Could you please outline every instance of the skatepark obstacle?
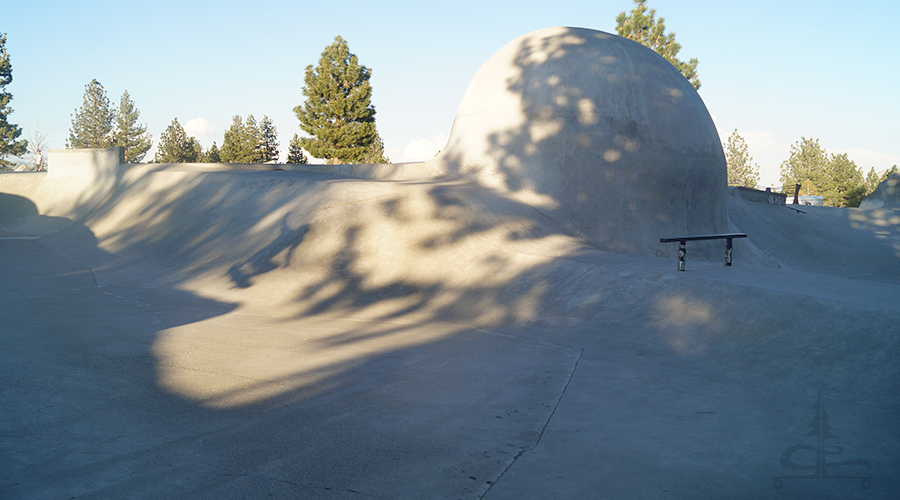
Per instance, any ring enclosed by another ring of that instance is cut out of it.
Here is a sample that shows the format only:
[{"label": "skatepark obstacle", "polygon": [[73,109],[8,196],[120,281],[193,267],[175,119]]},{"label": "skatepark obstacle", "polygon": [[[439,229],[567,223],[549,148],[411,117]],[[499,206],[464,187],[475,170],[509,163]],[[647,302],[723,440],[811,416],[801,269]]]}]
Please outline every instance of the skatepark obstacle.
[{"label": "skatepark obstacle", "polygon": [[440,156],[429,163],[438,171],[470,177],[524,201],[601,248],[620,252],[660,255],[659,234],[714,234],[726,232],[726,171],[724,153],[714,124],[701,98],[687,80],[658,53],[627,39],[591,29],[559,27],[539,30],[513,40],[488,59],[472,79],[457,112],[448,144]]},{"label": "skatepark obstacle", "polygon": [[740,238],[745,238],[748,236],[743,233],[730,233],[726,234],[706,235],[660,238],[661,243],[679,242],[678,259],[678,271],[685,271],[686,254],[686,250],[685,246],[687,241],[702,241],[720,239],[726,239],[725,254],[725,266],[732,266],[732,261],[733,239]]}]

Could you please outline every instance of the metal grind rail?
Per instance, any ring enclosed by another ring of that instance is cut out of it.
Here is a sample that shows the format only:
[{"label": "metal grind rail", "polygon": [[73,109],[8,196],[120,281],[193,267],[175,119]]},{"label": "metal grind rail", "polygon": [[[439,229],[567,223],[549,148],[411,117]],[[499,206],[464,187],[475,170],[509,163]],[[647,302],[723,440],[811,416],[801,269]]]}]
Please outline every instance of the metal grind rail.
[{"label": "metal grind rail", "polygon": [[732,261],[733,239],[747,237],[747,233],[722,233],[724,234],[701,235],[664,238],[660,238],[661,243],[679,242],[678,259],[678,271],[685,271],[686,255],[686,250],[685,246],[688,241],[698,241],[720,239],[726,239],[725,254],[725,266],[732,266]]}]

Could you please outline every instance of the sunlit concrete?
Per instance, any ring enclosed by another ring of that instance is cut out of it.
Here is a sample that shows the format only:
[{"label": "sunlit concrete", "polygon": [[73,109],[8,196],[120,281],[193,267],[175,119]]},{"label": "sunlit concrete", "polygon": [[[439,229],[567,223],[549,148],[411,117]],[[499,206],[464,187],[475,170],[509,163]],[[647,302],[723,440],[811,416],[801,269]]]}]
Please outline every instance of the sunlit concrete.
[{"label": "sunlit concrete", "polygon": [[[334,174],[301,167],[251,165],[120,165],[120,150],[50,152],[50,172],[0,174],[0,498],[467,498],[471,499],[622,498],[893,498],[900,485],[900,215],[896,209],[793,208],[752,201],[722,186],[726,230],[749,233],[735,244],[734,267],[723,267],[720,247],[712,256],[689,250],[686,272],[677,272],[674,255],[671,246],[612,253],[546,208],[566,203],[551,189],[515,189],[482,176],[444,170],[446,160],[398,166],[343,166]],[[544,124],[526,130],[532,144],[549,144],[568,129]],[[611,205],[601,215],[630,231],[628,205]],[[575,102],[572,119],[589,121],[591,106]],[[822,443],[809,436],[811,423],[831,428]],[[625,160],[602,148],[595,153],[608,162]],[[820,443],[826,468],[815,469]]]}]

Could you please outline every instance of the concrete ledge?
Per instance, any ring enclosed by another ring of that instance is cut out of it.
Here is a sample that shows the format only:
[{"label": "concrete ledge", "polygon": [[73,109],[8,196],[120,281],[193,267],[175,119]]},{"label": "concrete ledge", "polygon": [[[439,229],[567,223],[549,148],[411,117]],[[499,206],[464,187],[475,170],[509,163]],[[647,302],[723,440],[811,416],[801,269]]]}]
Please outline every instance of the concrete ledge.
[{"label": "concrete ledge", "polygon": [[787,195],[783,193],[778,193],[770,191],[764,191],[743,187],[734,187],[740,197],[748,201],[754,202],[765,203],[776,205],[785,205],[786,203]]},{"label": "concrete ledge", "polygon": [[277,169],[282,170],[334,174],[354,178],[378,180],[405,180],[422,179],[434,177],[435,173],[431,172],[424,163],[417,162],[415,163],[380,164],[363,164],[357,165],[353,164],[339,165],[286,164],[272,165]]},{"label": "concrete ledge", "polygon": [[48,152],[48,177],[53,178],[77,178],[88,181],[93,181],[107,178],[116,178],[118,166],[124,162],[124,147],[115,147],[113,148],[79,149],[72,149],[52,150]]},{"label": "concrete ledge", "polygon": [[428,168],[425,163],[413,163],[383,164],[345,164],[337,165],[315,164],[285,164],[205,163],[158,164],[160,168],[193,171],[211,172],[228,171],[285,171],[318,173],[358,179],[381,180],[420,180],[439,176],[440,172],[432,168]]}]

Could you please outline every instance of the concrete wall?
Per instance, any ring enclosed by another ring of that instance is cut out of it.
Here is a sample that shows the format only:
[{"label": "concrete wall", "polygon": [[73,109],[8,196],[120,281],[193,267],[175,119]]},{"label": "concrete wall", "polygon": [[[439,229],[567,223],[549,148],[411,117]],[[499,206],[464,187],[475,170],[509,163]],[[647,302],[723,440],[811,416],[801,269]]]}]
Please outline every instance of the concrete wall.
[{"label": "concrete wall", "polygon": [[52,150],[48,152],[48,173],[50,178],[60,178],[77,179],[87,182],[94,182],[115,177],[118,166],[124,163],[124,147],[119,147],[100,149],[64,149]]},{"label": "concrete wall", "polygon": [[0,232],[28,236],[40,236],[55,232],[81,218],[110,197],[121,174],[121,164],[124,154],[124,147],[102,149],[74,149],[52,150],[47,153],[48,170],[44,172],[2,174],[0,178],[0,192],[4,195],[0,202],[0,210],[6,210],[8,216],[0,220]]}]

